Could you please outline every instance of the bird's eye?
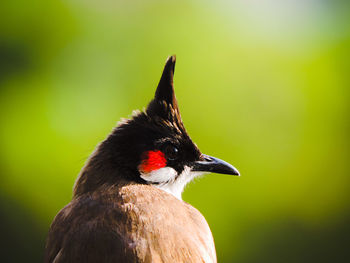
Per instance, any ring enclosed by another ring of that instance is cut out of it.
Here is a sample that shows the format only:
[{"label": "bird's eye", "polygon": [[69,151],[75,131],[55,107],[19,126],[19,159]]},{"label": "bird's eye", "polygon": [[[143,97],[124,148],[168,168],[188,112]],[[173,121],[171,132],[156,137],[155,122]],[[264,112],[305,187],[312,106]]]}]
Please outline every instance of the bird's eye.
[{"label": "bird's eye", "polygon": [[168,160],[174,160],[178,158],[178,151],[179,153],[178,147],[177,149],[174,145],[168,144],[170,145],[166,145],[164,149],[164,153]]}]

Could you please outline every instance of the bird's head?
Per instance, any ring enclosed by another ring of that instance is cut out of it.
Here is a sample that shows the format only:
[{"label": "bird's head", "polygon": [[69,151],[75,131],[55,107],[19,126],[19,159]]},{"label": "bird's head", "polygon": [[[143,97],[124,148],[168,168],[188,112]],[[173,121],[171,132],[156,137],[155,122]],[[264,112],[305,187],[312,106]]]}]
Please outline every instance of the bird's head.
[{"label": "bird's head", "polygon": [[224,174],[239,175],[238,170],[231,165],[219,159],[201,153],[187,133],[182,121],[174,91],[173,80],[176,56],[171,56],[167,60],[153,100],[149,104],[144,112],[134,112],[133,118],[122,120],[107,138],[98,147],[82,171],[75,187],[75,195],[92,190],[101,184],[110,183],[115,183],[122,179],[142,183],[151,184],[168,192],[180,199],[184,186],[195,177],[201,174],[211,172]]}]

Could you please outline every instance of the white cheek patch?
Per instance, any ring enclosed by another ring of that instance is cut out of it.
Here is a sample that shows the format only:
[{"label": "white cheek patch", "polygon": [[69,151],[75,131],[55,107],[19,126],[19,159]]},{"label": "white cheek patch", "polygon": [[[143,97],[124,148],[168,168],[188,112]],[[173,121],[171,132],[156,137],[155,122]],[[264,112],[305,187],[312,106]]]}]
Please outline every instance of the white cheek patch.
[{"label": "white cheek patch", "polygon": [[186,165],[182,173],[175,180],[167,181],[169,182],[163,184],[155,185],[156,187],[165,191],[171,194],[180,200],[182,200],[182,193],[184,189],[185,186],[192,180],[196,177],[200,176],[201,175],[206,173],[202,172],[195,172],[191,171],[191,168],[187,166]]},{"label": "white cheek patch", "polygon": [[186,185],[193,179],[197,177],[206,173],[207,172],[193,172],[190,167],[186,166],[185,167],[181,174],[179,176],[176,170],[170,167],[164,167],[150,172],[144,173],[146,172],[141,172],[141,178],[150,183],[155,183],[154,186],[171,194],[182,201],[182,193]]},{"label": "white cheek patch", "polygon": [[170,167],[164,167],[150,172],[144,173],[141,172],[141,178],[149,182],[158,183],[163,183],[174,180],[177,174],[176,170]]}]

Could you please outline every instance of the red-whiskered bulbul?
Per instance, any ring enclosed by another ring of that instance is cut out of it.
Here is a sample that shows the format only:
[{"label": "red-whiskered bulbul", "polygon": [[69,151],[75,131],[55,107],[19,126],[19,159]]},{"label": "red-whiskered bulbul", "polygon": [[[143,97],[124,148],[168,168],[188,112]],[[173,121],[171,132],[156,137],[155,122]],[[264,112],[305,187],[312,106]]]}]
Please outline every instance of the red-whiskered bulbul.
[{"label": "red-whiskered bulbul", "polygon": [[68,262],[82,263],[129,262],[216,262],[216,254],[212,235],[207,223],[199,211],[181,199],[181,194],[185,185],[198,175],[208,172],[239,175],[238,171],[231,165],[219,159],[201,153],[197,146],[192,142],[183,125],[173,87],[173,79],[175,63],[175,56],[170,56],[167,61],[153,100],[149,104],[145,111],[134,113],[131,119],[121,121],[103,142],[99,144],[80,173],[75,185],[72,201],[57,214],[51,226],[46,246],[45,262],[55,263]]}]

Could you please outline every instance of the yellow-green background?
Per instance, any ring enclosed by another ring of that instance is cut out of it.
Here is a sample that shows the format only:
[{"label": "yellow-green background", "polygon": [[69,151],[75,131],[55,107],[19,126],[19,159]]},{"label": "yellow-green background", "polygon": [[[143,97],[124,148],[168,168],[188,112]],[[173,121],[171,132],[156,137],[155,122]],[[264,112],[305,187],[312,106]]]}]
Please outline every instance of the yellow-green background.
[{"label": "yellow-green background", "polygon": [[96,145],[105,137],[120,118],[130,116],[133,109],[143,109],[152,97],[167,55],[177,54],[175,86],[180,107],[187,130],[203,152],[223,159],[235,165],[243,175],[239,178],[222,175],[209,175],[190,184],[182,197],[201,211],[208,221],[214,235],[219,262],[347,262],[350,234],[349,158],[350,18],[350,5],[348,1],[289,0],[184,1],[52,0],[1,0],[0,5],[0,218],[1,262],[40,262],[48,228],[55,214],[70,201],[73,183],[83,164]]}]

